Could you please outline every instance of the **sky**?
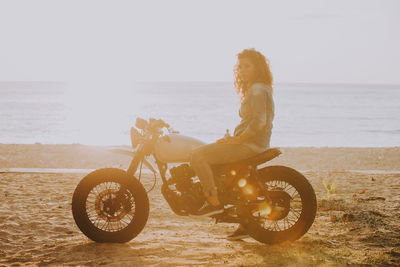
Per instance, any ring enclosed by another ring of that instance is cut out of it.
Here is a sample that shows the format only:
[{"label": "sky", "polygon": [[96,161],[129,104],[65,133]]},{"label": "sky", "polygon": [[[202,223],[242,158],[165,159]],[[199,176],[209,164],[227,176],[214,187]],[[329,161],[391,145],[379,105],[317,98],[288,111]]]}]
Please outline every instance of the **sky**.
[{"label": "sky", "polygon": [[245,48],[256,48],[270,60],[271,68],[277,83],[355,83],[400,84],[400,1],[378,0],[344,0],[327,1],[323,0],[263,1],[206,0],[196,1],[185,0],[107,1],[73,1],[0,1],[0,81],[37,81],[100,82],[125,84],[137,81],[232,81],[236,55]]}]

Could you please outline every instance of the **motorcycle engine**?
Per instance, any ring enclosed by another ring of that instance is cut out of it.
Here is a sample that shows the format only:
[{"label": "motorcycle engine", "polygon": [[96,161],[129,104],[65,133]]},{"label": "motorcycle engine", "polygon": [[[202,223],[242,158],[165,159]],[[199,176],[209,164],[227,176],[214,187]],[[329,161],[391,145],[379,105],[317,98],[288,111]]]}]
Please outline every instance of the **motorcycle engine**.
[{"label": "motorcycle engine", "polygon": [[178,192],[180,192],[181,203],[185,206],[184,209],[189,212],[194,212],[198,210],[204,203],[205,199],[201,185],[199,179],[195,177],[195,173],[193,169],[187,164],[182,164],[172,168],[169,170],[171,177],[168,182],[170,185],[174,185]]}]

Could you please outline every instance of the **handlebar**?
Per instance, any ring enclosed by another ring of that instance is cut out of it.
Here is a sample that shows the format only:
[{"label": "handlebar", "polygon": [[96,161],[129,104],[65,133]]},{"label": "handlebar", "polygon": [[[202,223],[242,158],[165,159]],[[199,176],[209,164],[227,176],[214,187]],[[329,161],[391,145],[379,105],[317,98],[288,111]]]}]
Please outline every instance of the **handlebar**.
[{"label": "handlebar", "polygon": [[163,134],[161,130],[165,127],[168,131],[169,133],[173,133],[177,134],[180,132],[174,130],[170,128],[170,125],[165,122],[161,119],[157,119],[151,118],[148,121],[142,118],[138,117],[136,120],[135,126],[139,129],[143,130],[143,133],[139,133],[135,127],[131,127],[131,132],[130,132],[132,147],[135,148],[139,143],[143,143],[148,138],[150,138],[150,136],[155,140]]},{"label": "handlebar", "polygon": [[164,127],[168,129],[170,128],[170,125],[160,119],[158,119],[150,118],[147,122],[146,120],[141,118],[137,118],[135,123],[136,127],[143,130],[147,129],[152,130],[159,130]]},{"label": "handlebar", "polygon": [[153,128],[153,127],[156,128],[161,128],[166,127],[167,129],[171,126],[165,122],[161,119],[157,119],[151,118],[149,120],[150,127]]}]

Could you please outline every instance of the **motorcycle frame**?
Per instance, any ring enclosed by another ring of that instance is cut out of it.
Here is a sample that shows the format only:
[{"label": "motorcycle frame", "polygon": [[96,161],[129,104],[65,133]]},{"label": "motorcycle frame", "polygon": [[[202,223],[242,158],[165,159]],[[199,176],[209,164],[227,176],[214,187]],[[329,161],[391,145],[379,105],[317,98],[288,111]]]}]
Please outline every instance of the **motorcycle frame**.
[{"label": "motorcycle frame", "polygon": [[[127,170],[127,174],[131,177],[135,177],[135,175],[140,164],[144,161],[146,156],[152,155],[156,162],[163,184],[168,184],[167,179],[165,175],[168,168],[166,163],[159,161],[155,154],[153,152],[155,145],[157,141],[160,137],[158,133],[153,132],[150,140],[144,143],[140,144]],[[265,187],[262,185],[258,169],[257,170],[257,165],[248,165],[249,171],[250,171],[250,175],[254,177],[257,182],[257,186],[259,189],[261,194],[265,196],[267,199],[271,200]],[[175,212],[174,208],[170,206],[171,209]]]},{"label": "motorcycle frame", "polygon": [[[139,144],[138,148],[134,154],[133,158],[127,170],[128,176],[134,178],[138,168],[142,163],[149,164],[144,157],[151,155],[154,157],[156,163],[162,180],[163,186],[168,186],[168,182],[165,174],[168,168],[167,163],[161,161],[155,156],[154,150],[157,140],[162,137],[162,132],[160,128],[148,128],[148,132],[144,131],[143,137],[145,137],[145,142]],[[268,201],[271,202],[271,199],[268,194],[268,190],[263,186],[260,178],[259,170],[257,169],[258,165],[250,164],[248,165],[249,171],[249,175],[255,178],[256,185],[260,191],[258,192],[265,196]],[[214,216],[217,224],[219,222],[236,223],[240,222],[240,218],[227,215],[225,213]],[[172,211],[178,215],[183,216],[189,215],[188,214],[179,212],[170,204],[168,200],[164,195],[164,197]],[[150,163],[151,168],[155,175],[155,171]],[[132,145],[133,149],[135,147]]]}]

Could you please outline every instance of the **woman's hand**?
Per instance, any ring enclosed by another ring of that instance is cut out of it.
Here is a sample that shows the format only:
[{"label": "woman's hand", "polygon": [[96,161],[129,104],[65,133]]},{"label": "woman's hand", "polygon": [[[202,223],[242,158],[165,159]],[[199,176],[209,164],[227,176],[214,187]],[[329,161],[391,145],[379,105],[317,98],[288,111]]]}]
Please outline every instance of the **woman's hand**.
[{"label": "woman's hand", "polygon": [[226,138],[222,138],[220,139],[219,139],[215,142],[218,143],[225,143],[226,142]]},{"label": "woman's hand", "polygon": [[240,144],[247,140],[248,139],[254,136],[252,133],[247,132],[243,132],[240,136],[232,136],[228,135],[223,138],[219,139],[216,141],[217,143],[228,144]]},{"label": "woman's hand", "polygon": [[242,143],[242,141],[240,137],[238,136],[228,136],[217,140],[216,142],[218,143],[225,144],[238,144]]}]

